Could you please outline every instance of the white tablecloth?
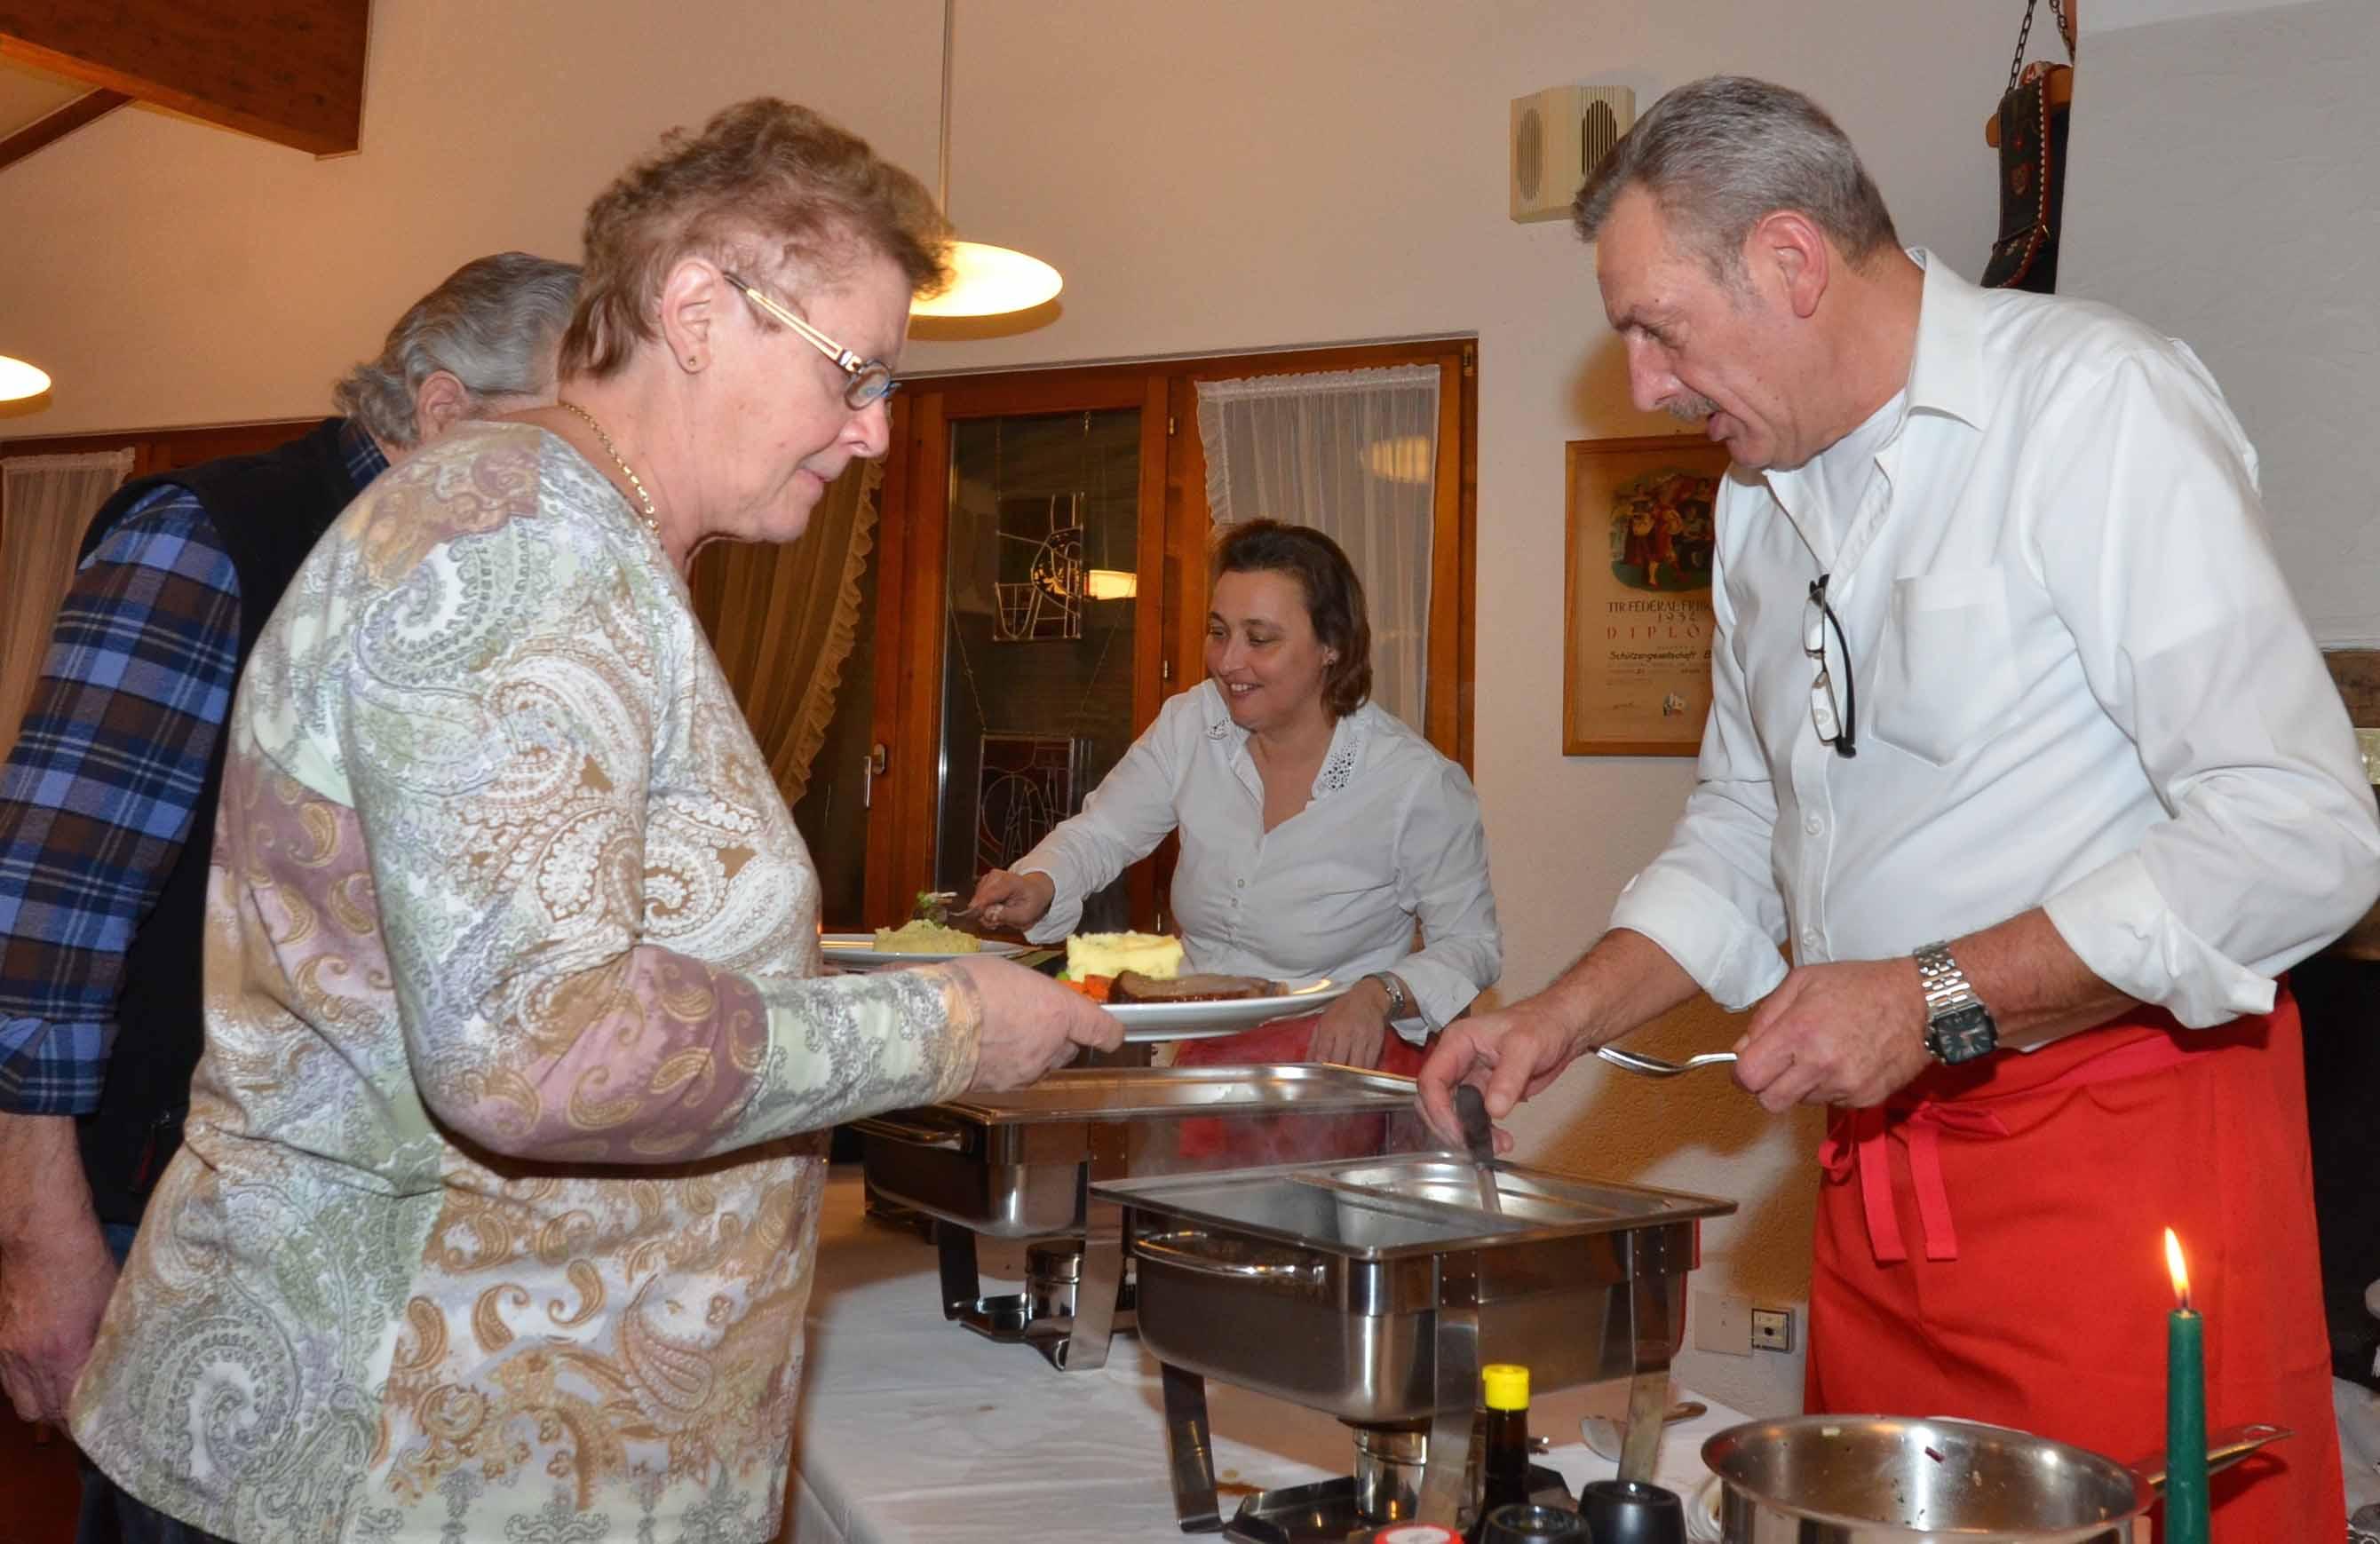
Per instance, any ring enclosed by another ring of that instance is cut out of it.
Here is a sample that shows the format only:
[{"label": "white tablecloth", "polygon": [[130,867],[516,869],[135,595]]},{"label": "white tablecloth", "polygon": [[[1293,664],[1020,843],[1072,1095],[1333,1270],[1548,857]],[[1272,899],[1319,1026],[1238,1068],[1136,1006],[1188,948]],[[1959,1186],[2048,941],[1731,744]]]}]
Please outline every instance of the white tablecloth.
[{"label": "white tablecloth", "polygon": [[[795,1490],[790,1509],[794,1544],[941,1544],[1182,1539],[1168,1483],[1159,1368],[1132,1335],[1119,1335],[1104,1369],[1060,1373],[1026,1345],[995,1344],[942,1319],[934,1249],[916,1234],[866,1220],[856,1169],[830,1181],[808,1324],[808,1351],[795,1444]],[[1209,1380],[1208,1392],[1222,1508],[1227,1517],[1250,1490],[1299,1484],[1348,1473],[1353,1459],[1350,1431],[1330,1417]],[[1540,1395],[1532,1403],[1531,1429],[1558,1444],[1536,1461],[1560,1470],[1572,1486],[1613,1471],[1580,1441],[1581,1416],[1620,1412],[1625,1392],[1617,1384]],[[1744,1417],[1715,1405],[1706,1415],[1668,1428],[1658,1473],[1661,1481],[1689,1497],[1707,1476],[1697,1455],[1704,1438]],[[988,1293],[1021,1277],[1022,1250],[985,1240],[981,1260]]]}]

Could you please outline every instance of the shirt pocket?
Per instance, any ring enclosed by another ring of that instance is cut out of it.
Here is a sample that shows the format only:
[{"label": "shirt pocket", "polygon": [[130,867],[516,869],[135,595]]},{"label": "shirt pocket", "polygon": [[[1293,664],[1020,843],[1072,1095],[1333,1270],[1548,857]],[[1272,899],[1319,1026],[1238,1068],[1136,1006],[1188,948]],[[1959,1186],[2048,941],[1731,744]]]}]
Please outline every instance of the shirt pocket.
[{"label": "shirt pocket", "polygon": [[1896,580],[1870,690],[1874,703],[1869,718],[1876,738],[1938,766],[1960,758],[2012,707],[2021,689],[2013,651],[2006,576],[1996,567],[1942,571]]}]

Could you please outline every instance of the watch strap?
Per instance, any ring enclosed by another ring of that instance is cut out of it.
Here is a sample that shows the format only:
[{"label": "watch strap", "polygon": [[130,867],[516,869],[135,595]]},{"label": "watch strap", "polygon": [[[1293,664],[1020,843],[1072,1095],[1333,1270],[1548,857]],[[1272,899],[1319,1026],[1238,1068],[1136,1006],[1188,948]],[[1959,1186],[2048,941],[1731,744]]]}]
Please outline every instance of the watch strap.
[{"label": "watch strap", "polygon": [[1928,1014],[1924,1034],[1926,1050],[1937,1060],[1951,1066],[1990,1054],[1998,1046],[1998,1025],[1945,943],[1941,941],[1912,951]]}]

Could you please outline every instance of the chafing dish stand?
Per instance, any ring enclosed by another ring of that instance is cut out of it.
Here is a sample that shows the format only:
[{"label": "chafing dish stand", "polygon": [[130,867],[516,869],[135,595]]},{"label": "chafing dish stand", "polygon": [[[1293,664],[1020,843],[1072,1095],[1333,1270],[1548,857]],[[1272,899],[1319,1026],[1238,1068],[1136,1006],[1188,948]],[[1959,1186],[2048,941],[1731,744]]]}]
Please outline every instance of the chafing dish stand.
[{"label": "chafing dish stand", "polygon": [[[1493,1165],[1502,1214],[1480,1211],[1471,1162],[1442,1153],[1093,1184],[1091,1197],[1119,1204],[1138,1281],[1138,1332],[1161,1363],[1171,1482],[1180,1527],[1256,1544],[1341,1544],[1407,1517],[1457,1526],[1465,1522],[1480,1366],[1492,1359],[1529,1365],[1534,1390],[1547,1392],[1619,1377],[1631,1381],[1621,1476],[1650,1480],[1673,1357],[1682,1345],[1684,1282],[1696,1260],[1698,1220],[1733,1212],[1731,1201],[1567,1177],[1500,1162]],[[1209,1375],[1332,1414],[1370,1434],[1426,1424],[1419,1484],[1409,1497],[1350,1478],[1250,1496],[1227,1526],[1219,1512],[1205,1390]]]},{"label": "chafing dish stand", "polygon": [[[859,1120],[871,1189],[934,1219],[943,1315],[990,1339],[1028,1344],[1062,1371],[1103,1368],[1114,1332],[1130,1328],[1131,1300],[1119,1203],[1090,1193],[1095,1182],[1212,1170],[1267,1162],[1269,1147],[1296,1146],[1309,1133],[1362,1138],[1369,1153],[1410,1151],[1427,1140],[1412,1108],[1413,1080],[1375,1071],[1316,1064],[1267,1064],[1232,1067],[1061,1069],[1032,1087]],[[978,1234],[1008,1239],[1077,1238],[1081,1245],[1072,1315],[1035,1314],[1032,1293],[985,1296],[976,1253]],[[1309,1124],[1329,1117],[1360,1117],[1373,1126]]]}]

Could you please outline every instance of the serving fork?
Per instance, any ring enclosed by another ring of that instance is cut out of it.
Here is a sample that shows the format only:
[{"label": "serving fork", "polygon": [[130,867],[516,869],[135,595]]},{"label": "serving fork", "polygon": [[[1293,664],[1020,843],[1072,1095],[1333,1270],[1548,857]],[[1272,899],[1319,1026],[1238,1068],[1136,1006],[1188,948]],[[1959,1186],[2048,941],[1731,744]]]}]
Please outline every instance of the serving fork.
[{"label": "serving fork", "polygon": [[1682,1062],[1675,1062],[1607,1045],[1597,1046],[1597,1055],[1608,1062],[1642,1076],[1661,1079],[1675,1077],[1700,1068],[1733,1063],[1738,1057],[1733,1052],[1702,1054],[1691,1056]]}]

